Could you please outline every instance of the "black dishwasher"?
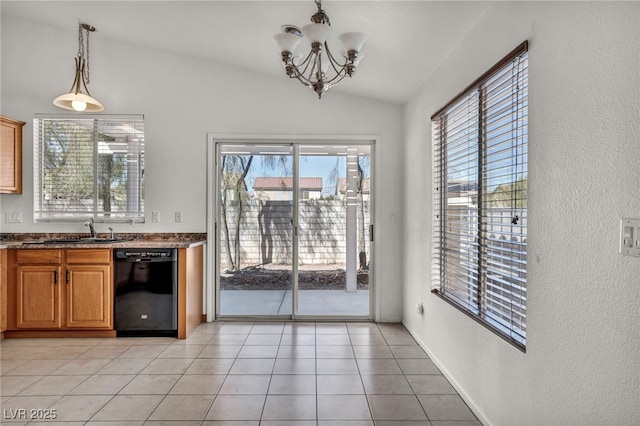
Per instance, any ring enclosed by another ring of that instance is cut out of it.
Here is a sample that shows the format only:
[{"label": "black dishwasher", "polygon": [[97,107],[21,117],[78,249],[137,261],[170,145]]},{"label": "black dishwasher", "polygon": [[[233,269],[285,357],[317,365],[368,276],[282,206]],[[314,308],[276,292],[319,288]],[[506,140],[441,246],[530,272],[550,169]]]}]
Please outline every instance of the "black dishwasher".
[{"label": "black dishwasher", "polygon": [[177,250],[161,248],[119,248],[114,250],[114,319],[117,336],[177,336]]}]

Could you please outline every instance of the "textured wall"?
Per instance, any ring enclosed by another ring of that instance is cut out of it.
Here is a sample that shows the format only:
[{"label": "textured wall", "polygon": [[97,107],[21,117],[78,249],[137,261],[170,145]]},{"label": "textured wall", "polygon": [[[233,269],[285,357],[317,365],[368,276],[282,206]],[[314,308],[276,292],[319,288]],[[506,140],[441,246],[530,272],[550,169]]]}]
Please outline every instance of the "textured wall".
[{"label": "textured wall", "polygon": [[[640,425],[640,259],[618,255],[619,223],[620,217],[640,217],[640,2],[494,2],[488,12],[480,19],[405,108],[405,144],[404,267],[405,273],[404,322],[488,425]],[[430,293],[427,263],[430,257],[431,221],[415,219],[430,211],[431,180],[429,116],[526,38],[529,42],[529,161],[527,353],[522,353]],[[424,316],[416,315],[414,306],[417,301],[424,302]],[[409,196],[421,192],[423,197]]]},{"label": "textured wall", "polygon": [[[401,106],[334,92],[320,102],[301,87],[282,77],[271,77],[228,66],[194,59],[104,37],[98,32],[91,40],[91,91],[105,106],[104,114],[144,113],[146,138],[145,203],[147,222],[143,224],[114,226],[115,232],[205,232],[209,219],[206,202],[210,186],[207,177],[207,133],[263,137],[271,135],[376,135],[374,174],[377,181],[375,213],[381,218],[397,217],[401,200],[400,151],[398,147],[402,133]],[[83,224],[33,223],[33,189],[32,118],[34,113],[58,113],[62,111],[52,105],[52,99],[69,88],[73,71],[73,59],[77,45],[76,18],[71,19],[71,27],[63,29],[15,18],[3,13],[1,17],[1,113],[27,122],[24,131],[24,195],[0,195],[0,214],[3,219],[6,211],[22,211],[23,224],[0,223],[1,232],[83,232]],[[401,317],[401,284],[393,268],[380,267],[374,274],[379,284],[376,305],[378,318],[387,321],[399,321]],[[400,261],[400,226],[386,223],[375,232],[381,247],[376,253],[387,262],[397,265]],[[160,211],[160,223],[151,222],[151,211]],[[182,211],[182,223],[174,223],[174,211]],[[98,223],[98,232],[106,231],[106,226]]]}]

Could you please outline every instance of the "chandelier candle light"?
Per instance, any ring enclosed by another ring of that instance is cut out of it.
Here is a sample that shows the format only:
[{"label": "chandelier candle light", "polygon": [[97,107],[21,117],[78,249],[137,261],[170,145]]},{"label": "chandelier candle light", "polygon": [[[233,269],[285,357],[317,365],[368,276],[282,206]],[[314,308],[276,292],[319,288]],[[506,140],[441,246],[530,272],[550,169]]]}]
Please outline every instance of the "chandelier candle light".
[{"label": "chandelier candle light", "polygon": [[[295,78],[315,92],[319,99],[331,87],[346,77],[352,77],[360,61],[364,58],[364,54],[360,52],[366,40],[364,34],[357,32],[347,32],[338,37],[344,46],[346,51],[340,54],[338,59],[332,54],[326,41],[329,31],[330,22],[328,17],[321,6],[321,0],[314,0],[318,9],[316,13],[310,17],[312,23],[299,28],[292,25],[282,25],[283,32],[275,35],[274,40],[280,51],[286,73],[291,78]],[[311,44],[311,50],[304,59],[296,55],[295,51],[303,36],[307,38]],[[334,75],[330,77],[328,72],[331,65]]]},{"label": "chandelier candle light", "polygon": [[[97,100],[91,96],[87,87],[89,80],[89,34],[95,31],[94,27],[90,25],[79,23],[79,30],[78,41],[79,43],[77,55],[75,59],[76,67],[75,78],[72,86],[68,93],[58,96],[53,102],[54,105],[65,109],[77,111],[99,112],[104,110],[103,105]],[[81,91],[83,87],[86,94]],[[85,33],[86,35],[86,47],[85,44]]]}]

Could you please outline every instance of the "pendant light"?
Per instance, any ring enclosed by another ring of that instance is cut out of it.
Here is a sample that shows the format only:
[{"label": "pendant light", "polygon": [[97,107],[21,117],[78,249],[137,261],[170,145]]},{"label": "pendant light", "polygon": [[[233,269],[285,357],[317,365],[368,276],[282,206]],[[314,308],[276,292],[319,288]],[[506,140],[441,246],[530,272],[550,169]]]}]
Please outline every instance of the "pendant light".
[{"label": "pendant light", "polygon": [[[89,83],[89,34],[96,29],[91,25],[80,23],[78,29],[79,33],[78,38],[79,45],[77,55],[75,59],[76,68],[74,81],[69,92],[57,97],[52,104],[61,108],[81,112],[85,111],[90,112],[99,112],[104,110],[103,105],[96,99],[92,97],[87,87]],[[86,47],[85,44],[85,37],[86,39]]]}]

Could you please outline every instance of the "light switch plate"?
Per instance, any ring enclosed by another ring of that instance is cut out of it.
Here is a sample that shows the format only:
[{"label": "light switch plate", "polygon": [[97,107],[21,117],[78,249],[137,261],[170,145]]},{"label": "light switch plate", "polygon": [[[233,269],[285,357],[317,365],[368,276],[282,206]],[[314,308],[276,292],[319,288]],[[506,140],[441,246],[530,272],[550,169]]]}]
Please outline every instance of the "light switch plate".
[{"label": "light switch plate", "polygon": [[180,211],[175,211],[174,213],[174,217],[175,223],[181,223],[182,221],[182,212]]},{"label": "light switch plate", "polygon": [[158,211],[152,211],[152,222],[156,223],[159,222],[160,222],[160,212]]},{"label": "light switch plate", "polygon": [[5,223],[22,223],[22,212],[20,211],[9,211],[5,212]]},{"label": "light switch plate", "polygon": [[620,221],[620,243],[619,252],[623,255],[640,257],[640,219],[622,218]]}]

